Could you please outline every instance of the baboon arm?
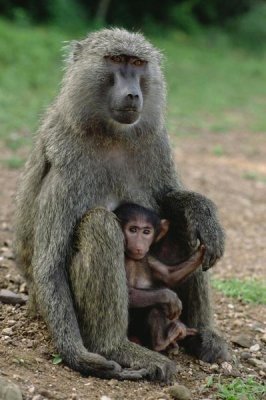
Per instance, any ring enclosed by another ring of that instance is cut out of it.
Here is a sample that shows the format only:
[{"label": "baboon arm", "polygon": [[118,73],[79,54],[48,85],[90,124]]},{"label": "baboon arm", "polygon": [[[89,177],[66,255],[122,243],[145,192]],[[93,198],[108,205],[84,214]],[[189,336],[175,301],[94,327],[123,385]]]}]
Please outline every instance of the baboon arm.
[{"label": "baboon arm", "polygon": [[164,289],[145,289],[129,288],[129,307],[132,308],[143,308],[156,305],[163,303],[164,293],[163,295]]},{"label": "baboon arm", "polygon": [[65,362],[74,369],[86,374],[91,374],[99,376],[112,377],[119,375],[121,368],[117,363],[107,360],[100,355],[88,352],[83,343],[75,313],[68,280],[66,263],[69,262],[70,249],[74,227],[77,222],[73,220],[73,216],[77,215],[75,207],[82,208],[78,200],[78,190],[74,190],[70,183],[51,174],[48,185],[40,194],[39,209],[36,223],[34,257],[32,262],[34,283],[36,288],[37,299],[44,317],[50,329],[56,345]]},{"label": "baboon arm", "polygon": [[173,289],[185,279],[192,273],[201,265],[204,255],[204,246],[201,245],[197,251],[187,260],[175,266],[168,266],[162,263],[149,255],[149,265],[153,272],[154,278],[163,283],[169,288]]},{"label": "baboon arm", "polygon": [[218,219],[216,207],[212,201],[200,194],[193,192],[176,189],[168,192],[162,197],[160,203],[162,215],[166,218],[168,218],[178,226],[178,222],[179,220],[182,227],[185,227],[189,242],[192,248],[195,248],[197,244],[197,239],[199,239],[200,243],[205,246],[205,252],[202,265],[204,270],[208,269],[215,264],[218,259],[222,257],[224,250],[224,245],[225,235]]}]

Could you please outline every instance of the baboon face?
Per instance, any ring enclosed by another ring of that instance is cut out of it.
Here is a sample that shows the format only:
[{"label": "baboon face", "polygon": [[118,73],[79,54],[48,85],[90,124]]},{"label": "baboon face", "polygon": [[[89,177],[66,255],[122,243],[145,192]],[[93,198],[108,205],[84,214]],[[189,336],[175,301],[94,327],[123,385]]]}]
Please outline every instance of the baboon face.
[{"label": "baboon face", "polygon": [[139,260],[143,259],[148,252],[150,247],[154,240],[155,236],[155,229],[153,225],[143,217],[139,216],[138,218],[135,218],[127,222],[123,228],[124,236],[125,234],[126,249],[126,253],[128,257],[134,260]]},{"label": "baboon face", "polygon": [[105,60],[108,69],[110,80],[109,79],[110,85],[107,97],[110,116],[113,120],[122,124],[132,124],[138,121],[143,108],[143,96],[142,89],[147,73],[147,63],[146,61],[136,57],[124,55],[112,55],[110,56],[105,56]]},{"label": "baboon face", "polygon": [[60,108],[68,125],[97,134],[104,129],[105,133],[112,135],[126,132],[149,133],[155,132],[164,125],[165,85],[163,75],[160,67],[161,55],[142,35],[129,32],[115,28],[111,30],[106,29],[99,32],[91,33],[85,40],[71,43],[66,72],[59,98]]}]

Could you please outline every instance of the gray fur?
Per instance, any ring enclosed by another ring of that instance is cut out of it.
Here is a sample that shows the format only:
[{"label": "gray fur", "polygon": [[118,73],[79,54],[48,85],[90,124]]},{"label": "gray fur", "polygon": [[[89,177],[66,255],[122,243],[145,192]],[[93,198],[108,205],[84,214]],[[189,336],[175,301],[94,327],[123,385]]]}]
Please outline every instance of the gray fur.
[{"label": "gray fur", "polygon": [[[66,362],[73,368],[87,374],[95,374],[99,376],[137,379],[144,376],[165,381],[171,380],[174,375],[174,365],[167,358],[128,342],[126,337],[127,321],[127,295],[123,259],[122,234],[110,211],[122,201],[135,202],[158,211],[167,194],[171,192],[176,209],[180,209],[188,220],[188,235],[193,241],[197,233],[206,246],[207,260],[212,260],[212,265],[223,253],[223,234],[210,201],[199,195],[184,191],[175,171],[167,135],[164,127],[165,83],[160,67],[160,53],[139,34],[132,34],[124,30],[112,29],[92,33],[85,39],[73,45],[73,52],[69,60],[59,95],[45,115],[22,178],[17,198],[16,250],[18,262],[28,282],[32,301],[37,297],[37,306],[47,323],[58,349]],[[103,56],[111,54],[123,54],[137,56],[148,61],[149,68],[143,88],[143,108],[141,116],[137,122],[130,125],[120,124],[110,118],[106,101],[106,92],[108,88],[108,70]],[[206,284],[191,279],[197,286],[191,304],[203,303],[199,313],[197,307],[183,302],[184,308],[188,310],[191,326],[203,326],[206,333],[211,320]],[[103,357],[112,359],[124,367],[145,368],[139,372],[121,371],[116,363],[107,360]],[[214,346],[211,340],[203,340],[204,352],[213,351]],[[208,207],[208,217],[203,211]],[[191,283],[186,290],[190,294]]]}]

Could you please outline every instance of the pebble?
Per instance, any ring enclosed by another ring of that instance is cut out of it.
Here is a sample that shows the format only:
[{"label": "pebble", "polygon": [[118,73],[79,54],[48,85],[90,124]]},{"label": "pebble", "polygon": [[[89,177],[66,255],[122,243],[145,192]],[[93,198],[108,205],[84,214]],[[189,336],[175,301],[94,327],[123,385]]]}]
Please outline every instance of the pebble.
[{"label": "pebble", "polygon": [[103,397],[102,395],[100,399],[103,400],[111,400],[111,398],[107,396],[103,395]]},{"label": "pebble", "polygon": [[110,382],[109,380],[107,384],[110,386],[117,386],[118,382],[116,379],[111,379]]},{"label": "pebble", "polygon": [[34,396],[33,395],[32,400],[43,400],[43,397],[39,394]]},{"label": "pebble", "polygon": [[244,351],[245,352],[242,352],[240,356],[242,358],[240,359],[247,360],[253,356],[249,353]]},{"label": "pebble", "polygon": [[231,339],[232,342],[240,346],[241,347],[246,348],[250,348],[252,345],[252,339],[249,337],[243,334],[239,334],[241,335],[236,336]]},{"label": "pebble", "polygon": [[260,350],[260,345],[258,344],[254,344],[256,345],[251,346],[249,350],[252,352],[256,352]]},{"label": "pebble", "polygon": [[261,339],[265,344],[266,342],[266,332],[261,338]]},{"label": "pebble", "polygon": [[175,399],[178,400],[190,400],[192,399],[191,394],[188,388],[182,385],[180,385],[176,384],[168,388],[167,392]]},{"label": "pebble", "polygon": [[222,363],[221,366],[226,372],[231,373],[233,368],[231,364],[225,361],[225,362]]},{"label": "pebble", "polygon": [[250,358],[248,361],[250,364],[260,369],[261,370],[266,372],[266,362],[263,361],[255,358]]},{"label": "pebble", "polygon": [[19,388],[16,384],[12,383],[5,379],[1,377],[0,378],[0,399],[3,400],[22,400],[22,394]]},{"label": "pebble", "polygon": [[13,332],[12,328],[4,328],[2,331],[2,333],[3,335],[12,336],[14,332]]},{"label": "pebble", "polygon": [[11,291],[7,289],[1,289],[0,292],[0,300],[2,303],[15,305],[18,304],[25,304],[28,298],[29,297],[23,294],[18,294]]},{"label": "pebble", "polygon": [[213,371],[218,371],[219,369],[219,365],[217,364],[211,364],[210,366],[210,370]]}]

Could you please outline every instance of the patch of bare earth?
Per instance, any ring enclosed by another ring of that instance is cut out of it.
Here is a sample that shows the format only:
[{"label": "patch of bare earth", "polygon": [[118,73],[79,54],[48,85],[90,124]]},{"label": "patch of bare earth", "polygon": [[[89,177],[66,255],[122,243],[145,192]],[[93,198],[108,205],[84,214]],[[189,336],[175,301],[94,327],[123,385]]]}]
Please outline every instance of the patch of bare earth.
[{"label": "patch of bare earth", "polygon": [[[259,134],[232,133],[225,135],[205,134],[200,136],[180,137],[175,139],[175,159],[180,169],[183,180],[190,189],[203,193],[214,200],[218,207],[221,219],[226,231],[227,239],[226,253],[224,257],[211,272],[214,277],[223,278],[250,278],[265,279],[266,248],[265,244],[266,230],[266,165],[265,161],[266,147],[265,135]],[[39,400],[48,399],[101,399],[103,395],[113,400],[124,399],[170,399],[167,387],[145,381],[135,382],[85,378],[61,364],[52,365],[52,355],[55,351],[45,325],[41,320],[28,318],[25,306],[0,305],[0,375],[18,384],[23,394],[23,398]],[[237,376],[243,377],[252,376],[259,381],[265,380],[265,362],[266,350],[265,339],[266,333],[265,306],[247,305],[214,292],[213,298],[215,317],[218,326],[232,347],[233,361],[222,366],[205,364],[185,355],[182,351],[174,357],[178,368],[177,382],[190,388],[193,399],[215,399],[215,388],[205,386],[209,378],[212,374],[217,381],[219,376],[222,382]],[[0,180],[0,199],[1,203],[0,224],[0,289],[7,288],[17,292],[26,290],[23,280],[16,269],[12,253],[14,202],[14,197],[19,171],[2,168]],[[239,334],[247,342],[245,348],[232,343]],[[255,365],[253,359],[263,362]],[[217,145],[220,149],[217,155]]]}]

